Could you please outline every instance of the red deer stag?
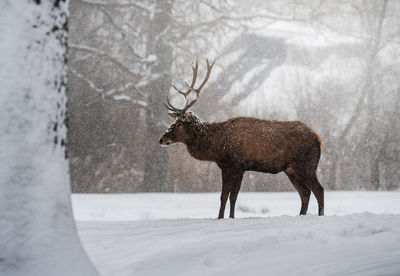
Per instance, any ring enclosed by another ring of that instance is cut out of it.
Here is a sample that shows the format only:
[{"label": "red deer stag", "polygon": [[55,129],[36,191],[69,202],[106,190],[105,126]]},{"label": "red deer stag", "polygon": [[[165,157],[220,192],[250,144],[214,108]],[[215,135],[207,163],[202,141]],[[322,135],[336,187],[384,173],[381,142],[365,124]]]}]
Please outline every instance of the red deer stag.
[{"label": "red deer stag", "polygon": [[[208,80],[215,61],[210,64],[207,58],[207,72],[205,78],[198,88],[195,88],[198,69],[198,59],[193,67],[193,76],[191,84],[185,83],[188,89],[184,92],[180,90],[173,85],[174,89],[185,97],[186,103],[184,107],[180,109],[173,106],[167,96],[165,105],[170,114],[175,120],[160,139],[160,145],[165,146],[179,142],[185,144],[189,153],[196,159],[216,162],[222,172],[222,187],[220,207],[218,218],[223,218],[226,202],[229,195],[230,203],[230,218],[234,218],[234,210],[244,171],[255,171],[274,174],[284,171],[301,197],[300,215],[306,215],[312,191],[318,202],[320,216],[324,215],[324,190],[318,181],[316,173],[321,151],[321,139],[315,132],[300,121],[285,121],[267,120],[245,117],[239,117],[216,123],[203,122],[198,116],[188,110],[197,100],[201,91],[204,87]],[[196,93],[194,99],[190,100],[188,95],[192,92]]]}]

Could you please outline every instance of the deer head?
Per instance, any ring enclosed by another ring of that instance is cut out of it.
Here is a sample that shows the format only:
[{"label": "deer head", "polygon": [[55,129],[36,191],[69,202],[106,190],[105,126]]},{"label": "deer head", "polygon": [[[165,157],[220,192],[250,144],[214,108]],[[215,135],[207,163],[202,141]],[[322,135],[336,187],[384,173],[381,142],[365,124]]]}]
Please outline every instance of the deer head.
[{"label": "deer head", "polygon": [[[196,82],[198,70],[198,59],[196,59],[195,66],[192,66],[193,74],[192,80],[190,86],[185,80],[185,85],[187,86],[187,90],[184,92],[180,90],[174,85],[173,86],[176,91],[182,95],[183,95],[186,101],[183,108],[177,108],[172,105],[168,97],[166,98],[165,107],[169,110],[168,114],[175,119],[175,120],[165,132],[159,141],[162,146],[167,146],[179,142],[185,143],[189,137],[189,131],[192,124],[199,121],[199,119],[194,113],[186,111],[198,100],[201,91],[204,87],[208,80],[212,69],[215,62],[215,60],[210,64],[208,59],[206,59],[207,67],[207,72],[205,78],[198,88],[194,87]],[[195,92],[195,97],[191,100],[189,96],[191,92]]]}]

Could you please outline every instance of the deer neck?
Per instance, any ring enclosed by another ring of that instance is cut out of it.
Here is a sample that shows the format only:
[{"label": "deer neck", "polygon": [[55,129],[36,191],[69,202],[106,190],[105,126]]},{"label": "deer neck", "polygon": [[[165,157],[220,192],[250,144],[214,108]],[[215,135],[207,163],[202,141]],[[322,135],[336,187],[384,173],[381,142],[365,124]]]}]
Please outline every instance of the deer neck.
[{"label": "deer neck", "polygon": [[211,161],[217,161],[217,154],[219,146],[219,137],[217,129],[215,125],[210,123],[204,122],[196,122],[193,126],[190,133],[188,141],[186,141],[187,150],[193,157],[200,160]]}]

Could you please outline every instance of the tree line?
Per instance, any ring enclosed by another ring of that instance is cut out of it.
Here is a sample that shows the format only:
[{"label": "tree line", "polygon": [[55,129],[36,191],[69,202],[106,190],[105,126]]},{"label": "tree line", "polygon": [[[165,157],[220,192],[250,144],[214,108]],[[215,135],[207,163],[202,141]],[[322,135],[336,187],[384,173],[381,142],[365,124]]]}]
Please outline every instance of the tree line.
[{"label": "tree line", "polygon": [[[400,91],[399,74],[400,5],[395,1],[291,1],[249,1],[245,3],[230,1],[144,1],[140,2],[76,0],[70,4],[70,26],[68,88],[68,148],[70,159],[72,190],[76,192],[202,192],[219,190],[220,174],[216,166],[210,163],[192,160],[182,145],[167,149],[159,148],[158,139],[170,122],[163,103],[170,92],[172,83],[184,89],[183,80],[191,77],[191,62],[198,56],[202,69],[205,57],[217,58],[213,75],[204,94],[193,110],[207,120],[216,121],[242,115],[281,120],[301,120],[315,129],[323,140],[323,149],[318,174],[322,184],[327,189],[393,190],[399,188],[400,173],[398,169],[400,155],[399,126]],[[279,191],[293,189],[284,176],[268,176],[252,172],[245,174],[242,190],[251,191]],[[177,105],[182,104],[177,97],[172,99]]]}]

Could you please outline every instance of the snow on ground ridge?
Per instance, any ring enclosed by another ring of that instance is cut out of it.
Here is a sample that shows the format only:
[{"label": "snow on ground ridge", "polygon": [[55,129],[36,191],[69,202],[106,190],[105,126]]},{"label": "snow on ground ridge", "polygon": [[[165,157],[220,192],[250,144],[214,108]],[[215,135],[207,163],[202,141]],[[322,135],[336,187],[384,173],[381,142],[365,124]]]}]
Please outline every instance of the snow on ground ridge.
[{"label": "snow on ground ridge", "polygon": [[355,215],[319,217],[315,215],[294,217],[286,216],[263,218],[228,219],[224,220],[206,219],[150,220],[127,222],[79,222],[78,227],[83,243],[94,263],[103,275],[257,275],[400,275],[400,215],[380,215],[364,213]]},{"label": "snow on ground ridge", "polygon": [[298,216],[300,201],[296,193],[241,193],[238,200],[242,207],[237,209],[238,219],[216,220],[219,202],[219,193],[201,194],[147,194],[115,195],[73,195],[74,212],[78,220],[78,231],[84,246],[92,260],[102,275],[189,275],[193,276],[200,275],[333,275],[400,275],[400,192],[326,192],[326,204],[329,215],[322,217],[317,216],[317,206],[314,197],[310,203],[310,214],[306,216]]}]

